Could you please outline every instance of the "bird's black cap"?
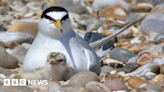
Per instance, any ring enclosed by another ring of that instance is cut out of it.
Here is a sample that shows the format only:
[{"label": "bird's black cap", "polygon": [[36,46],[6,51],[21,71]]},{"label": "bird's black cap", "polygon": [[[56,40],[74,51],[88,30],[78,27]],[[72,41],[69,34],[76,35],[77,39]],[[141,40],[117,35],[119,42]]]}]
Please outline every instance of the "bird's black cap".
[{"label": "bird's black cap", "polygon": [[[50,7],[45,10],[42,14],[41,18],[46,18],[54,21],[56,20],[54,20],[48,16],[47,17],[46,13],[51,12],[67,12],[68,13],[68,11],[62,7],[56,6],[52,7]],[[68,16],[68,15],[69,14],[66,15],[61,19],[64,20],[69,17]]]}]

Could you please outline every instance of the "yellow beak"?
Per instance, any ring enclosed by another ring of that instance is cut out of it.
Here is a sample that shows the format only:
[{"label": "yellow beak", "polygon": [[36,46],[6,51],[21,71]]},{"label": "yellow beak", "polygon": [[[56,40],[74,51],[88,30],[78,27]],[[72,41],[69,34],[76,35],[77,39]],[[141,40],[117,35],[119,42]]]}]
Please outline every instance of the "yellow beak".
[{"label": "yellow beak", "polygon": [[55,21],[57,22],[53,22],[61,31],[62,33],[61,21],[59,20]]}]

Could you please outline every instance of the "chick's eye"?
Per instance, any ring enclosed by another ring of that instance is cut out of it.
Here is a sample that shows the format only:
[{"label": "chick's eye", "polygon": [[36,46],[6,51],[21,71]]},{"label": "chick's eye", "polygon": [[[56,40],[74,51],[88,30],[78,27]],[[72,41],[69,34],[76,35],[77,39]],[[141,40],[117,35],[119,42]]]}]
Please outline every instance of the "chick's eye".
[{"label": "chick's eye", "polygon": [[58,62],[62,62],[64,60],[61,59],[59,60],[56,61]]}]

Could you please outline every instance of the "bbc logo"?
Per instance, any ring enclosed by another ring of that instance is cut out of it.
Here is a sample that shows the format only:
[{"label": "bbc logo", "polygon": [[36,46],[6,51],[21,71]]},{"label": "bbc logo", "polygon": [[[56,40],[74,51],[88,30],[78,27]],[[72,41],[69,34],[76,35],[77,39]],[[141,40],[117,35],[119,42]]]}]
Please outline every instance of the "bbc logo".
[{"label": "bbc logo", "polygon": [[21,86],[34,85],[48,85],[48,80],[28,80],[28,81],[25,79],[18,79],[20,80],[16,79],[4,79],[4,86]]},{"label": "bbc logo", "polygon": [[11,79],[13,80],[8,79],[4,79],[4,86],[26,86],[26,79],[18,79],[20,80],[16,79]]}]

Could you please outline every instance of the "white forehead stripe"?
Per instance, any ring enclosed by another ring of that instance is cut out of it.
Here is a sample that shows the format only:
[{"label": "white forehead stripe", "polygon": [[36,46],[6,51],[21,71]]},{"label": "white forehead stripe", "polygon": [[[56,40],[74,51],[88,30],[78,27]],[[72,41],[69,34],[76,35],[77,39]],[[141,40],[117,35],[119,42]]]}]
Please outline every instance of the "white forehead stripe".
[{"label": "white forehead stripe", "polygon": [[63,11],[62,12],[61,11],[57,12],[49,12],[45,14],[50,17],[55,19],[56,20],[61,20],[66,14],[67,16],[67,12]]}]

